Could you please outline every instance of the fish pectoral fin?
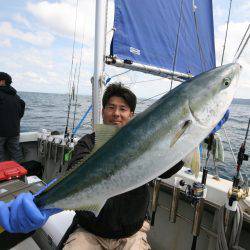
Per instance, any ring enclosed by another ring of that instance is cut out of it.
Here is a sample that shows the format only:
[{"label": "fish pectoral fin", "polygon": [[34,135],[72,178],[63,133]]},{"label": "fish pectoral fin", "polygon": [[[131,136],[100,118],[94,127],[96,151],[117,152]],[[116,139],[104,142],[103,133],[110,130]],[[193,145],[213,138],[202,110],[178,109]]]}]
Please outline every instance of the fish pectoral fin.
[{"label": "fish pectoral fin", "polygon": [[186,120],[188,121],[185,121],[183,125],[181,127],[176,133],[172,140],[171,139],[170,147],[172,147],[180,138],[184,133],[190,126],[192,122],[191,120]]},{"label": "fish pectoral fin", "polygon": [[184,165],[191,168],[192,172],[195,176],[197,178],[199,174],[201,164],[200,159],[200,151],[198,146],[196,149],[189,154],[183,159],[184,163]]},{"label": "fish pectoral fin", "polygon": [[112,125],[100,124],[96,124],[94,128],[95,134],[95,145],[93,149],[93,152],[97,151],[100,147],[101,147],[110,139],[119,131],[119,128],[116,126]]}]

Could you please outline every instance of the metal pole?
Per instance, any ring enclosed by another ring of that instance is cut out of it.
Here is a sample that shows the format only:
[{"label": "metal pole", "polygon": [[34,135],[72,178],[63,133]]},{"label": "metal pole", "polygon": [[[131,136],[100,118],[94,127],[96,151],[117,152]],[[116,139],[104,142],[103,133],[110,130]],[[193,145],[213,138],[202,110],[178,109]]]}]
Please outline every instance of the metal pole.
[{"label": "metal pole", "polygon": [[92,121],[93,125],[96,124],[100,124],[101,122],[101,106],[103,91],[103,86],[102,82],[104,67],[104,59],[105,43],[106,33],[105,35],[106,25],[106,14],[107,0],[96,0],[96,4],[95,25],[95,50],[94,55],[95,53],[94,60],[94,73],[92,89],[92,96],[93,110]]},{"label": "metal pole", "polygon": [[159,193],[161,181],[161,179],[158,179],[158,178],[154,180],[154,188],[153,192],[152,205],[152,211],[151,222],[151,226],[155,225],[154,224],[156,212],[158,204]]},{"label": "metal pole", "polygon": [[171,79],[173,78],[175,81],[179,81],[182,82],[185,80],[191,79],[193,77],[191,74],[187,74],[179,72],[156,67],[150,65],[146,65],[126,60],[127,61],[118,58],[107,56],[106,57],[105,62],[109,65],[113,65],[113,66],[125,68],[127,69],[141,72],[166,78]]}]

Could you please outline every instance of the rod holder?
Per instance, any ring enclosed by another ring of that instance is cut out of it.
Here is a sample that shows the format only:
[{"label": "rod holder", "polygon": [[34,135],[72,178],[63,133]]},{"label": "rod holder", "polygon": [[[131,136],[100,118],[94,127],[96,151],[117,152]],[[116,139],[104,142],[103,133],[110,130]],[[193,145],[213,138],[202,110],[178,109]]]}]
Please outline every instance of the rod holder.
[{"label": "rod holder", "polygon": [[196,203],[195,208],[194,217],[193,221],[192,232],[193,236],[199,236],[201,224],[202,217],[204,205],[204,198],[202,198]]},{"label": "rod holder", "polygon": [[157,210],[158,202],[159,192],[160,188],[161,180],[160,178],[156,178],[153,183],[154,183],[153,193],[152,204],[152,209],[151,222],[151,226],[155,225],[154,224],[156,211]]},{"label": "rod holder", "polygon": [[172,199],[171,204],[169,216],[169,220],[171,223],[175,223],[176,221],[178,206],[179,197],[180,191],[180,187],[181,179],[179,177],[175,177],[175,183],[173,191]]}]

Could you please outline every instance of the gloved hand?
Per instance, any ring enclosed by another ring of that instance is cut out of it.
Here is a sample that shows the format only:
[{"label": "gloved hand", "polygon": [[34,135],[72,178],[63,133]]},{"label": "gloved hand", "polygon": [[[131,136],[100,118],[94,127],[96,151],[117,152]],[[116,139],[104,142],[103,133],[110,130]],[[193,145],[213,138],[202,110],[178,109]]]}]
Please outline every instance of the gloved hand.
[{"label": "gloved hand", "polygon": [[37,229],[43,226],[51,215],[55,214],[62,211],[61,209],[39,209],[33,201],[34,197],[31,193],[21,193],[16,199],[8,203],[3,203],[5,202],[0,201],[0,225],[7,231],[11,233],[27,233]]}]

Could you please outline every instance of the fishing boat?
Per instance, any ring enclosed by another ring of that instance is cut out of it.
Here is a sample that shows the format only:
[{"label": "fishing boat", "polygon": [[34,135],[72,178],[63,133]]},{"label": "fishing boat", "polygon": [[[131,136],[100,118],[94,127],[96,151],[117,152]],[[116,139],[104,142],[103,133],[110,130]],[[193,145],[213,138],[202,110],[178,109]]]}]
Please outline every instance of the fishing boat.
[{"label": "fishing boat", "polygon": [[[105,64],[159,76],[170,79],[171,83],[174,81],[183,82],[216,66],[215,57],[212,5],[212,0],[196,1],[182,1],[144,0],[142,8],[140,0],[115,0],[115,15],[112,40],[109,55],[104,54],[105,49],[107,0],[96,0],[95,66],[94,70],[92,104],[85,115],[93,109],[92,124],[101,124],[101,99],[104,86],[110,79],[105,79],[103,70]],[[206,166],[197,176],[191,175],[189,167],[183,167],[178,173],[166,180],[156,179],[151,182],[152,197],[151,202],[151,229],[148,236],[151,248],[156,250],[167,249],[173,250],[200,249],[228,249],[239,246],[249,250],[250,242],[250,198],[248,194],[248,186],[239,183],[241,178],[236,174],[234,182],[208,174]],[[69,134],[67,127],[64,135],[56,135],[45,129],[41,132],[27,132],[21,134],[20,139],[25,159],[23,166],[27,168],[30,174],[24,180],[16,179],[9,180],[0,184],[0,199],[8,201],[14,198],[16,194],[28,190],[35,192],[41,188],[47,182],[66,171],[67,163],[65,156],[70,153],[77,141],[74,137],[75,133]],[[50,217],[46,224],[40,229],[27,235],[19,234],[10,234],[5,231],[0,233],[1,249],[9,248],[18,249],[57,249],[74,216],[74,211],[65,211]],[[209,158],[209,150],[206,158],[202,165],[206,165]],[[247,158],[243,151],[243,156],[238,165]]]}]

